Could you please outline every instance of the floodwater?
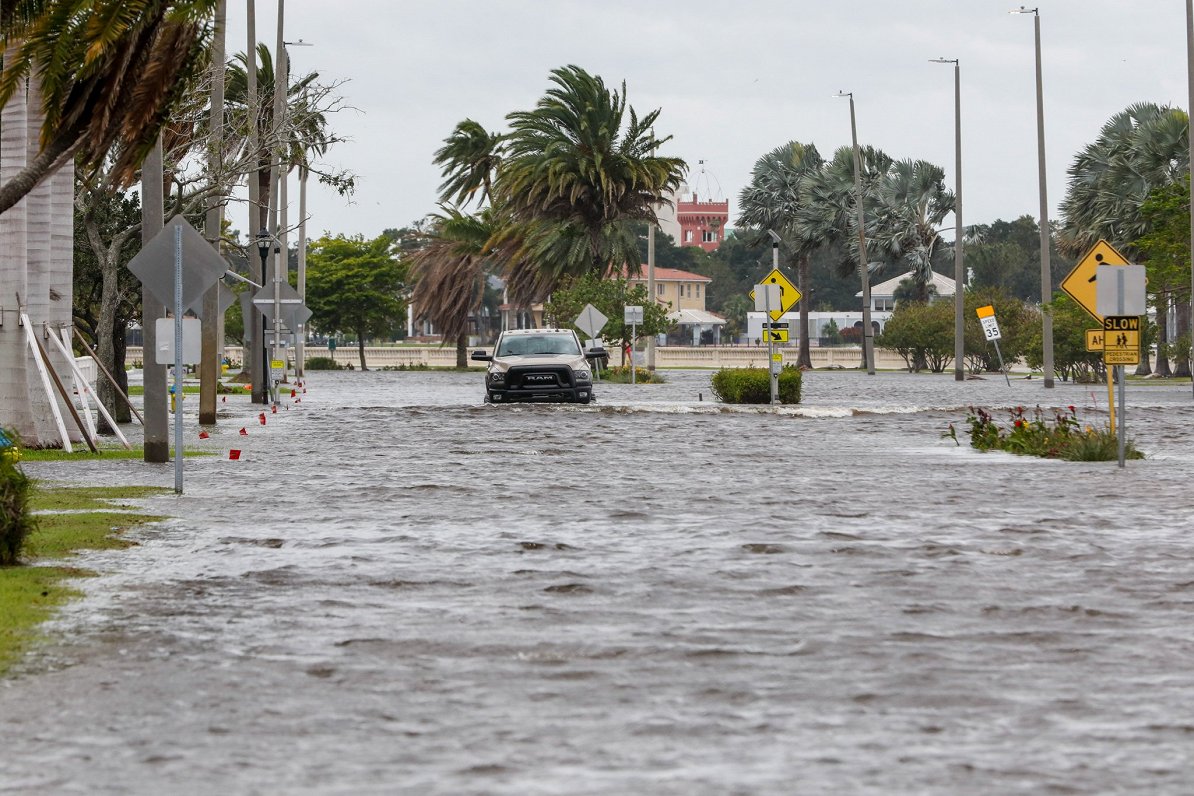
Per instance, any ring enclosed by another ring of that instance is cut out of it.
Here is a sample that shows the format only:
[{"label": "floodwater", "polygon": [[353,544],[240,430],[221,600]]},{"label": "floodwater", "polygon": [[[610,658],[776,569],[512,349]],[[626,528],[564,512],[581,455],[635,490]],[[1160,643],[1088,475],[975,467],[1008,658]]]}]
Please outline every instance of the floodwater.
[{"label": "floodwater", "polygon": [[[1076,406],[1084,422],[1105,423],[1106,388],[991,378],[960,383],[941,375],[806,373],[804,402],[799,408],[730,410],[711,401],[707,372],[668,372],[668,385],[599,385],[592,406],[486,406],[476,372],[311,373],[308,392],[260,426],[246,397],[230,398],[209,446],[221,456],[186,461],[186,494],[143,501],[146,509],[175,518],[137,530],[132,550],[86,554],[80,563],[101,572],[0,689],[0,794],[804,794],[1190,793],[1194,766],[1194,500],[1194,405],[1189,386],[1129,385],[1128,433],[1150,457],[1127,465],[1066,463],[974,451],[941,435],[951,421],[961,426],[967,406]],[[171,467],[114,461],[99,467],[44,463],[26,467],[35,477],[76,482],[174,484]]]}]

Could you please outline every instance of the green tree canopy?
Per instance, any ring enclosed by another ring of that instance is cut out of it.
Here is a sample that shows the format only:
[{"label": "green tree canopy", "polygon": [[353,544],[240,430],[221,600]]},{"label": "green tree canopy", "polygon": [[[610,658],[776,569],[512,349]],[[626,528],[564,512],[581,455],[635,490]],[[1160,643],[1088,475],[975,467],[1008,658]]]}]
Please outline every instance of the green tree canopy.
[{"label": "green tree canopy", "polygon": [[665,333],[672,325],[667,317],[670,308],[651,300],[644,285],[640,284],[630,287],[626,278],[604,278],[594,273],[587,273],[573,278],[564,286],[554,291],[544,309],[545,323],[562,328],[573,328],[573,323],[587,303],[591,304],[609,319],[602,331],[602,337],[608,341],[619,341],[623,346],[631,342],[632,326],[624,323],[624,307],[629,306],[643,306],[644,322],[635,327],[638,339]]},{"label": "green tree canopy", "polygon": [[349,332],[356,336],[362,370],[367,369],[364,350],[366,340],[390,334],[405,321],[407,265],[396,257],[393,241],[384,234],[370,241],[359,235],[348,237],[341,234],[334,237],[325,236],[313,242],[307,260],[306,302],[312,312],[311,325],[327,333]]}]

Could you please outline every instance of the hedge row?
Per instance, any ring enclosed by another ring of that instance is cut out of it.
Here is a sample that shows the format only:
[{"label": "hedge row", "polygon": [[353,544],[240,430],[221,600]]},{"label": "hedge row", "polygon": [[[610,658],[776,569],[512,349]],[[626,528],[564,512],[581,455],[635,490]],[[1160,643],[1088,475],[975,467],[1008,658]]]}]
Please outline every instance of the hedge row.
[{"label": "hedge row", "polygon": [[[770,404],[770,374],[768,369],[758,368],[736,368],[719,370],[712,378],[712,390],[717,399],[723,403],[744,404]],[[778,396],[781,404],[798,404],[801,398],[802,371],[794,366],[785,366],[780,372],[778,380]]]}]

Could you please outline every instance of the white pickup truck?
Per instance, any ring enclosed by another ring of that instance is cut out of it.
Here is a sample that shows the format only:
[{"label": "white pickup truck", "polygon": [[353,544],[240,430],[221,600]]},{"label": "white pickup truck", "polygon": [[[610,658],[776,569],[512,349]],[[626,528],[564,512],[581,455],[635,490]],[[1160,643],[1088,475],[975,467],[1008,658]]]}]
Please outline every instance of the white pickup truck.
[{"label": "white pickup truck", "polygon": [[489,363],[485,379],[487,401],[495,403],[526,401],[550,401],[588,403],[593,399],[591,360],[604,359],[607,355],[604,349],[584,350],[575,332],[567,328],[505,330],[499,337],[492,355],[482,351],[474,351],[470,359]]}]

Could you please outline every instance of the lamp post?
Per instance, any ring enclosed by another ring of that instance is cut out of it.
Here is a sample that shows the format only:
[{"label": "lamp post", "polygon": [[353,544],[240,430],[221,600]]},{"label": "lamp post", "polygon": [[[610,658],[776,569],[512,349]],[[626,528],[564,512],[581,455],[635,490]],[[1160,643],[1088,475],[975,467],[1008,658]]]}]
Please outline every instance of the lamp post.
[{"label": "lamp post", "polygon": [[1046,177],[1041,48],[1040,22],[1039,9],[1022,7],[1008,13],[1017,14],[1030,14],[1034,15],[1038,160],[1040,209],[1040,250],[1042,297],[1042,329],[1044,384],[1045,388],[1054,388],[1054,363],[1052,318],[1047,306],[1052,296],[1050,265],[1050,233],[1046,184]]},{"label": "lamp post", "polygon": [[[1188,96],[1190,113],[1194,113],[1194,0],[1186,0],[1187,50],[1188,72]],[[1191,318],[1194,323],[1194,260],[1192,260],[1191,271]],[[1190,162],[1191,174],[1194,174],[1194,135],[1188,135],[1189,141]],[[1194,252],[1194,203],[1191,203],[1190,211],[1191,229],[1191,251]]]},{"label": "lamp post", "polygon": [[965,277],[963,243],[962,182],[960,91],[960,64],[958,59],[936,58],[929,61],[933,63],[954,64],[955,90],[955,240],[954,246],[955,276],[955,381],[965,380],[964,363],[964,290]]},{"label": "lamp post", "polygon": [[862,161],[858,143],[854,102],[852,92],[839,92],[836,97],[849,99],[851,133],[853,150],[859,256],[859,263],[862,292],[863,339],[862,337],[864,362],[868,375],[875,375],[874,344],[873,329],[871,323],[871,300],[869,274],[869,266],[866,253],[865,224],[865,211],[863,202],[862,179]]},{"label": "lamp post", "polygon": [[[268,347],[265,333],[267,326],[266,317],[262,313],[261,340],[260,350],[262,357],[262,383],[265,387],[263,403],[268,403],[272,388],[269,364]],[[271,237],[267,228],[263,226],[256,235],[256,242],[261,262],[263,281],[267,273],[271,242]],[[275,299],[275,317],[277,317],[277,308]],[[275,283],[275,295],[277,292],[277,287]]]}]

